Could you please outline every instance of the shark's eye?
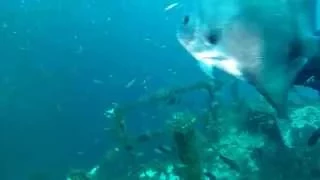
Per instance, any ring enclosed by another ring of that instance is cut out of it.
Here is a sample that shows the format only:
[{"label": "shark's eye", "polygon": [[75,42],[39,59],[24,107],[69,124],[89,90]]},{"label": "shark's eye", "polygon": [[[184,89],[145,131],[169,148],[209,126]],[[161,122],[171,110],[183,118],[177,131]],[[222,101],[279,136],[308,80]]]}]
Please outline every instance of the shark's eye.
[{"label": "shark's eye", "polygon": [[187,14],[185,17],[184,15],[183,21],[183,25],[188,25],[188,24],[190,20],[190,18]]},{"label": "shark's eye", "polygon": [[210,31],[207,36],[207,40],[210,44],[214,45],[217,44],[220,38],[220,34],[218,30],[212,30],[214,31]]}]

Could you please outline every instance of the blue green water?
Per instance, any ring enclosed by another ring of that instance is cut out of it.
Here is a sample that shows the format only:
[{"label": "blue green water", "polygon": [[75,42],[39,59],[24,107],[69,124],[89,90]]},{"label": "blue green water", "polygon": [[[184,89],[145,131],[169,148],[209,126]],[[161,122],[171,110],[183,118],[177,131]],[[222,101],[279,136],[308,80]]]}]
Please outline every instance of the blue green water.
[{"label": "blue green water", "polygon": [[[55,180],[62,179],[71,167],[91,167],[102,155],[111,142],[111,138],[105,135],[104,128],[109,126],[103,115],[105,108],[113,102],[119,102],[132,100],[147,92],[152,92],[161,87],[169,87],[194,82],[204,77],[192,59],[178,44],[175,37],[176,25],[180,20],[183,13],[183,8],[178,8],[165,13],[164,8],[173,1],[123,0],[116,1],[106,0],[83,0],[79,1],[69,0],[1,0],[0,5],[0,143],[0,180],[25,180],[30,173],[39,172],[47,172],[52,175]],[[133,79],[137,80],[130,88],[125,88],[126,84]],[[141,83],[146,79],[147,90]]]},{"label": "blue green water", "polygon": [[[104,131],[113,125],[104,116],[104,110],[114,102],[127,102],[136,99],[142,95],[154,92],[160,88],[176,87],[182,85],[190,84],[206,78],[190,55],[179,45],[176,39],[176,28],[187,8],[180,5],[169,11],[164,10],[166,6],[177,1],[170,0],[161,1],[139,0],[83,0],[79,1],[71,0],[0,0],[0,180],[25,180],[33,173],[47,173],[54,180],[62,180],[71,168],[90,168],[99,162],[106,149],[113,147],[114,143],[114,137]],[[138,118],[132,118],[128,125],[132,131],[156,128],[164,122],[148,122]],[[134,82],[129,88],[128,82]]]}]

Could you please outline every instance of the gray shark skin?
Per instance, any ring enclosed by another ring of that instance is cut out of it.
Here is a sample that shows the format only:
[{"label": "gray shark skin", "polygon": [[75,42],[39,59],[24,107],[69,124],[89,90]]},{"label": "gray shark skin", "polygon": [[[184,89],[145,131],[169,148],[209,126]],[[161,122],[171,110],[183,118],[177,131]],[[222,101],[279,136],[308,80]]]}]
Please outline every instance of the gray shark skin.
[{"label": "gray shark skin", "polygon": [[318,41],[313,35],[312,31],[310,7],[306,0],[270,0],[266,1],[260,0],[198,0],[195,4],[193,12],[184,17],[183,22],[178,29],[177,36],[179,42],[200,64],[205,71],[211,75],[213,68],[218,68],[236,77],[253,85],[275,109],[279,119],[288,119],[287,107],[288,93],[291,87],[295,84],[297,77],[309,60],[318,55]]}]

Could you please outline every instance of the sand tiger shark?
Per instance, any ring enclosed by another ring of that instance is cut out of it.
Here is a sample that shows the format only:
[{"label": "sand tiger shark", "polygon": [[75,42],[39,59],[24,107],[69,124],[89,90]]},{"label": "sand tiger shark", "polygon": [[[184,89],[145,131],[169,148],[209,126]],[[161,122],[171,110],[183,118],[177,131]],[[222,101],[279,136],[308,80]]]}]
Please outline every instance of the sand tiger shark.
[{"label": "sand tiger shark", "polygon": [[184,17],[182,22],[177,31],[177,38],[181,45],[199,62],[201,66],[207,73],[212,74],[212,70],[215,68],[222,70],[229,74],[254,86],[257,90],[275,110],[279,121],[284,121],[289,119],[287,109],[288,93],[294,84],[302,84],[309,76],[316,75],[320,77],[319,39],[314,35],[314,14],[312,0],[196,0],[194,7],[194,11]]}]

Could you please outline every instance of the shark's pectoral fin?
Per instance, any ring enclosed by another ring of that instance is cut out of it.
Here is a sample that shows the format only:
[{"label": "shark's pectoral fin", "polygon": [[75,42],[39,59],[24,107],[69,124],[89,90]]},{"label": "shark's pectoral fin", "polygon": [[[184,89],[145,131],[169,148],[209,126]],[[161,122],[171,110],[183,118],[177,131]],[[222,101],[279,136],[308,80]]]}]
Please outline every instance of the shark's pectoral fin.
[{"label": "shark's pectoral fin", "polygon": [[292,147],[292,144],[288,135],[291,126],[289,121],[285,121],[289,119],[287,110],[288,96],[288,91],[292,86],[295,79],[297,75],[305,65],[308,59],[301,58],[290,62],[287,66],[280,66],[272,68],[266,68],[254,78],[248,78],[251,82],[256,88],[260,94],[264,96],[267,101],[271,104],[276,111],[277,115],[277,125],[279,132],[282,136],[282,142],[288,147]]},{"label": "shark's pectoral fin", "polygon": [[277,112],[277,116],[283,118],[283,119],[287,119],[288,115],[287,110],[287,100],[288,92],[290,85],[287,78],[286,77],[276,76],[273,77],[269,76],[270,77],[266,77],[263,79],[257,79],[251,83],[256,87],[257,90]]},{"label": "shark's pectoral fin", "polygon": [[297,75],[301,70],[304,66],[306,64],[307,60],[303,58],[300,58],[290,62],[287,66],[283,66],[279,65],[278,67],[272,67],[268,68],[266,67],[259,73],[254,78],[248,74],[249,80],[256,88],[260,94],[264,96],[267,101],[271,104],[276,111],[279,118],[284,119],[288,119],[287,107],[288,97],[288,92],[292,86],[295,79]]}]

